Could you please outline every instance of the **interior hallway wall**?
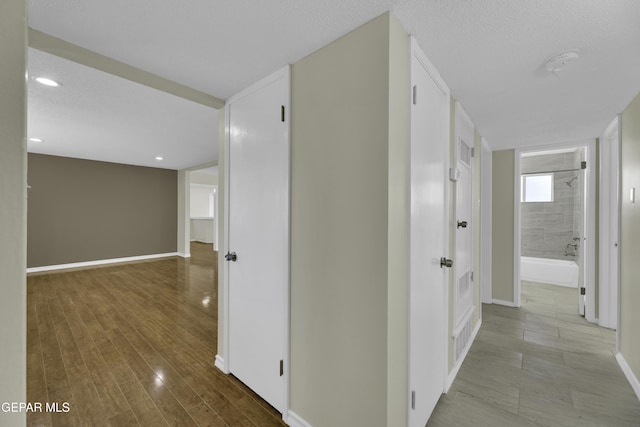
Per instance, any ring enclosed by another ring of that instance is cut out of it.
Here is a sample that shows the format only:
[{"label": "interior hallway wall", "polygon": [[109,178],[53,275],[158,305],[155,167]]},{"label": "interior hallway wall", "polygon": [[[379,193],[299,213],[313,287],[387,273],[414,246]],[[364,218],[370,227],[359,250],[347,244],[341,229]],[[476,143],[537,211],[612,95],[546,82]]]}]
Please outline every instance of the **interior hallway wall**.
[{"label": "interior hallway wall", "polygon": [[[620,351],[637,378],[640,378],[640,340],[637,335],[640,328],[640,311],[637,307],[640,303],[640,263],[637,258],[640,253],[640,97],[639,94],[623,112],[621,118],[621,192],[620,245]],[[636,200],[634,204],[630,200],[630,192],[632,188],[636,188]]]},{"label": "interior hallway wall", "polygon": [[[26,401],[26,222],[26,176],[27,170],[26,157],[26,100],[27,40],[27,5],[25,0],[0,1],[0,77],[0,192],[0,335],[2,342],[0,349],[0,402],[22,402]],[[26,413],[4,412],[0,413],[0,426],[26,426]]]},{"label": "interior hallway wall", "polygon": [[493,152],[492,166],[493,170],[492,177],[492,299],[513,304],[514,300],[514,202],[515,192],[514,184],[515,162],[515,150],[502,150]]},{"label": "interior hallway wall", "polygon": [[409,38],[390,14],[385,14],[299,61],[292,68],[291,315],[291,410],[315,427],[344,425],[395,426],[406,424],[408,402],[407,361],[408,235],[407,160],[402,154],[408,147],[409,93],[402,88],[409,88]]},{"label": "interior hallway wall", "polygon": [[135,166],[30,153],[28,178],[30,186],[29,198],[27,248],[28,267],[35,267],[136,256],[177,252],[177,172],[172,170]]},{"label": "interior hallway wall", "polygon": [[481,268],[481,197],[482,169],[486,166],[482,164],[482,158],[481,154],[482,148],[482,137],[476,130],[474,134],[473,185],[472,219],[473,229],[473,267],[474,277],[473,284],[474,288],[473,303],[476,308],[472,318],[472,325],[475,327],[482,316],[481,289],[481,279],[482,275]]}]

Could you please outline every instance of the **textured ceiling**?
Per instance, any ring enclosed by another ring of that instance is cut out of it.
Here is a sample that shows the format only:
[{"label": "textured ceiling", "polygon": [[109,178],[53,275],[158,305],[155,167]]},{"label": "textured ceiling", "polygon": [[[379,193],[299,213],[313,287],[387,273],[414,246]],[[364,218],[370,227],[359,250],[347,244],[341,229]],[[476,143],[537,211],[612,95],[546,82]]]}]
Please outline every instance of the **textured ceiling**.
[{"label": "textured ceiling", "polygon": [[[288,63],[292,63],[390,9],[407,30],[413,34],[450,87],[454,96],[464,105],[482,135],[497,149],[596,137],[640,90],[640,0],[420,0],[389,1],[379,0],[283,0],[272,2],[210,0],[135,2],[128,0],[61,0],[55,1],[31,0],[30,5],[30,26],[40,31],[221,98],[226,98]],[[580,49],[582,58],[554,76],[544,70],[544,62],[550,56],[566,49]]]}]

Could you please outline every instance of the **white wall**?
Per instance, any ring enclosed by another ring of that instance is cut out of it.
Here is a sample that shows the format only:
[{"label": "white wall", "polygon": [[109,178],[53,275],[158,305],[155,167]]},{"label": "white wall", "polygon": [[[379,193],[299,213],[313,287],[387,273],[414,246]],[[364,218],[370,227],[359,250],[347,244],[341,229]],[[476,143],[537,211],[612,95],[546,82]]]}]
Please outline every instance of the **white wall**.
[{"label": "white wall", "polygon": [[216,186],[197,184],[190,184],[190,218],[213,217],[213,212],[211,212],[210,203],[210,195],[216,191]]},{"label": "white wall", "polygon": [[178,217],[177,250],[181,257],[190,257],[190,215],[188,211],[190,204],[190,184],[189,186],[191,172],[187,170],[180,170],[178,173]]}]

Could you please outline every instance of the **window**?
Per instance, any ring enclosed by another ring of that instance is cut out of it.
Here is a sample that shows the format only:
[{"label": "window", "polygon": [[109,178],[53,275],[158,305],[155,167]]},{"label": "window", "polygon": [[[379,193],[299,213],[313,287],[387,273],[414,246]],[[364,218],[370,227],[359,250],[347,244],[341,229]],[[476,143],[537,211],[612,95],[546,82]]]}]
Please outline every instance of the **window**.
[{"label": "window", "polygon": [[554,202],[553,179],[553,174],[537,174],[533,175],[521,175],[521,202]]}]

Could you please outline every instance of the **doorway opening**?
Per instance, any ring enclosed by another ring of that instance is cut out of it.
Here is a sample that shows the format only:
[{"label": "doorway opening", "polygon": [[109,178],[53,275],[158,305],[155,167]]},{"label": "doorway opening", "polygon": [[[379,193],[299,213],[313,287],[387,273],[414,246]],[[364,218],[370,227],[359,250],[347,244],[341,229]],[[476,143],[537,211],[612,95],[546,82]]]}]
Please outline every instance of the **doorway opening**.
[{"label": "doorway opening", "polygon": [[516,174],[518,195],[516,199],[517,249],[516,265],[519,269],[519,278],[516,282],[515,296],[519,299],[524,295],[534,299],[539,297],[523,291],[525,283],[527,289],[545,286],[550,293],[556,286],[573,289],[574,299],[563,299],[566,309],[578,314],[591,322],[596,322],[595,295],[597,288],[595,273],[595,169],[595,140],[581,143],[567,144],[559,147],[521,151],[517,157]]}]

